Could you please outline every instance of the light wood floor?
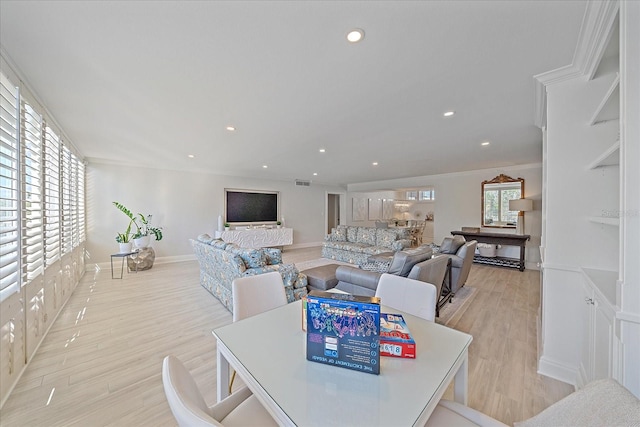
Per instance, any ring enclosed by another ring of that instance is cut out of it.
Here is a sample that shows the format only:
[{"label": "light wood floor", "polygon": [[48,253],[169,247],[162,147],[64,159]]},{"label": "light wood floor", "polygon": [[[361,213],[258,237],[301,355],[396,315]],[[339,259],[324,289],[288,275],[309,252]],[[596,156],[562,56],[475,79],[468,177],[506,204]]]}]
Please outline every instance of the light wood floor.
[{"label": "light wood floor", "polygon": [[[58,318],[0,413],[0,426],[161,426],[176,425],[165,400],[161,377],[161,362],[165,355],[174,354],[182,360],[194,376],[208,403],[215,402],[216,350],[211,330],[231,322],[231,314],[198,283],[198,264],[194,261],[156,266],[148,271],[125,275],[123,280],[112,280],[109,271],[101,271],[94,275],[87,273]],[[474,264],[467,284],[478,289],[467,309],[450,320],[450,326],[474,335],[469,361],[469,405],[508,424],[528,418],[573,391],[571,386],[536,374],[536,312],[539,302],[539,274],[535,271],[518,271]],[[320,257],[320,248],[285,251],[285,262],[299,262]]]}]

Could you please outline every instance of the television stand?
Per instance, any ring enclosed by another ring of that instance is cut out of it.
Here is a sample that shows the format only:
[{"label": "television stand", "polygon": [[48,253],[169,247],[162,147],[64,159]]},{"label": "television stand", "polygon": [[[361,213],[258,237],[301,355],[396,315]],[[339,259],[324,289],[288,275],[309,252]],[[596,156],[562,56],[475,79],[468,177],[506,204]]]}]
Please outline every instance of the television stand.
[{"label": "television stand", "polygon": [[227,243],[233,243],[237,244],[241,247],[248,248],[280,247],[293,244],[293,228],[251,228],[253,229],[233,230],[228,230],[215,233],[216,238],[220,238]]}]

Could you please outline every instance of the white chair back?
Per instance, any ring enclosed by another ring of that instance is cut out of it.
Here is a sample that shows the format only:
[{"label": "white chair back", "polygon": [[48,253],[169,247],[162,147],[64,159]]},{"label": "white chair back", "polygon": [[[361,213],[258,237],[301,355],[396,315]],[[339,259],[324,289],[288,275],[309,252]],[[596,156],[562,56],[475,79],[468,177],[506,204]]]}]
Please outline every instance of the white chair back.
[{"label": "white chair back", "polygon": [[202,427],[221,426],[221,424],[215,421],[208,406],[206,404],[192,376],[182,363],[174,356],[166,356],[163,362],[162,375],[165,394],[171,410],[180,427]]},{"label": "white chair back", "polygon": [[285,292],[282,278],[279,272],[268,273],[234,279],[232,283],[233,313],[233,322],[288,304]]},{"label": "white chair back", "polygon": [[436,298],[436,287],[432,284],[391,274],[383,273],[379,280],[375,295],[381,299],[381,304],[422,318],[429,321],[434,321],[435,317]]}]

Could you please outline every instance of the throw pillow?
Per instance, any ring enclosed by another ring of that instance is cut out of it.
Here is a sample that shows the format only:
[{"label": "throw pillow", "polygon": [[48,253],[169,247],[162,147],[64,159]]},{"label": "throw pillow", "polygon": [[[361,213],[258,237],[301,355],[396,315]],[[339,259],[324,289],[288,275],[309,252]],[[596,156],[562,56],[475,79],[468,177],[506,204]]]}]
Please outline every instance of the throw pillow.
[{"label": "throw pillow", "polygon": [[391,261],[376,261],[372,262],[368,262],[363,264],[359,266],[360,268],[361,269],[367,271],[371,271],[379,273],[386,273],[388,272]]},{"label": "throw pillow", "polygon": [[357,242],[357,238],[358,228],[360,227],[350,226],[352,227],[347,227],[347,241],[353,243]]},{"label": "throw pillow", "polygon": [[266,264],[266,257],[262,249],[241,248],[236,245],[227,245],[226,250],[231,252],[234,254],[239,256],[243,261],[247,268],[255,268],[264,267]]},{"label": "throw pillow", "polygon": [[451,237],[445,237],[441,245],[440,246],[439,253],[448,254],[455,254],[459,249],[465,242],[464,237],[455,235],[457,236]]},{"label": "throw pillow", "polygon": [[209,235],[205,233],[206,234],[202,234],[197,237],[197,240],[203,243],[205,243],[209,244],[212,242],[213,238]]},{"label": "throw pillow", "polygon": [[339,225],[334,231],[335,241],[347,241],[347,229],[345,226],[341,226]]},{"label": "throw pillow", "polygon": [[276,248],[263,248],[263,251],[265,255],[267,265],[273,265],[282,264],[282,254],[280,249]]}]

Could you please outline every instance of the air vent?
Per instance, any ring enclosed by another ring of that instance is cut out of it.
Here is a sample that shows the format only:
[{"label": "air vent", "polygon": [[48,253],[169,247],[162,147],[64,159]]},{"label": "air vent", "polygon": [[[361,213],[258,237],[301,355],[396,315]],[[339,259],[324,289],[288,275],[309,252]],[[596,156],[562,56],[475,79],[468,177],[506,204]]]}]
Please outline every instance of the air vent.
[{"label": "air vent", "polygon": [[296,179],[295,181],[295,185],[297,186],[301,186],[308,187],[311,185],[311,181],[301,180]]}]

